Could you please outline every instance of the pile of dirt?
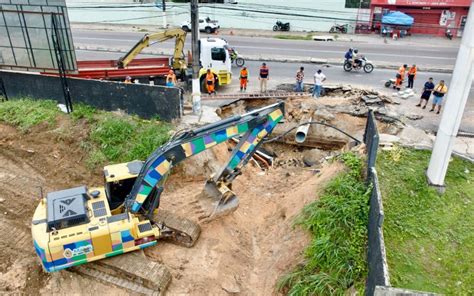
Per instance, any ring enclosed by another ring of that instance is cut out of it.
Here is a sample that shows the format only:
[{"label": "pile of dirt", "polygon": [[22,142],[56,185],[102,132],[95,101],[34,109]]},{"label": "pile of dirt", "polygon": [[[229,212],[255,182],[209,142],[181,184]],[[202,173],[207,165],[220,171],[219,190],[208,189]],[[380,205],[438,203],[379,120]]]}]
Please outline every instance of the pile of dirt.
[{"label": "pile of dirt", "polygon": [[[227,216],[203,225],[201,237],[193,248],[188,249],[163,242],[145,251],[150,260],[157,260],[168,266],[174,276],[168,294],[219,295],[239,293],[243,295],[266,295],[275,293],[275,285],[279,277],[294,267],[302,258],[302,251],[309,241],[306,232],[292,226],[295,217],[304,206],[316,198],[318,190],[343,168],[336,163],[321,167],[321,173],[299,168],[274,168],[264,172],[248,164],[233,184],[233,189],[240,198],[240,205],[237,211]],[[0,193],[0,234],[4,239],[0,241],[0,292],[26,294],[99,294],[105,291],[109,294],[125,295],[130,293],[116,287],[108,286],[67,270],[49,274],[43,271],[33,249],[30,231],[31,217],[40,198],[40,186],[44,193],[85,184],[93,187],[102,183],[101,168],[90,171],[85,164],[86,155],[80,144],[85,137],[84,126],[64,120],[53,130],[46,126],[37,126],[24,135],[12,127],[0,124]],[[197,219],[193,206],[196,197],[203,188],[204,181],[229,155],[228,146],[221,145],[187,161],[170,177],[161,202],[162,208],[192,219]]]}]

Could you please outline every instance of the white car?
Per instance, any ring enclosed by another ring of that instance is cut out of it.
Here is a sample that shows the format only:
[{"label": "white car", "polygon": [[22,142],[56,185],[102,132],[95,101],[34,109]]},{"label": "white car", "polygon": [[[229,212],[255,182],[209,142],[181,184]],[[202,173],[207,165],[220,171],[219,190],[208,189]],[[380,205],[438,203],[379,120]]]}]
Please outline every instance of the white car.
[{"label": "white car", "polygon": [[[199,19],[199,30],[208,34],[215,33],[220,27],[217,23],[217,21],[212,21],[208,19]],[[190,32],[192,28],[191,22],[187,21],[186,21],[181,24],[181,28],[185,31]]]}]

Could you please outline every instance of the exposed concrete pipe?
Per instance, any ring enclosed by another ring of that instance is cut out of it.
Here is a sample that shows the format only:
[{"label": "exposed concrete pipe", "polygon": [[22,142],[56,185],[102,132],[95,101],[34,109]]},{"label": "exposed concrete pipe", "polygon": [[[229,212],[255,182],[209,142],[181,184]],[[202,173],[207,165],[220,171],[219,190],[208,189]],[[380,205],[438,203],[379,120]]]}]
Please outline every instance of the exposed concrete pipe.
[{"label": "exposed concrete pipe", "polygon": [[[295,142],[299,144],[304,143],[305,141],[311,125],[309,124],[304,124],[306,125],[301,125],[296,131],[295,138]],[[301,124],[305,122],[310,122],[312,121],[312,117],[310,117],[309,120],[302,119],[300,123]]]}]

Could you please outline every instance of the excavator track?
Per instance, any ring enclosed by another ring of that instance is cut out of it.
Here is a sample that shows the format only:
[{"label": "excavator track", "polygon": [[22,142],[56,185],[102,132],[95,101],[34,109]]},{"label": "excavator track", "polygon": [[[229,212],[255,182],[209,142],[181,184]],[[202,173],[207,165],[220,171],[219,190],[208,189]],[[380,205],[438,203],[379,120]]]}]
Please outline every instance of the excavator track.
[{"label": "excavator track", "polygon": [[69,270],[91,278],[98,281],[116,286],[138,294],[155,296],[164,295],[169,284],[172,278],[171,274],[165,265],[152,261],[144,255],[143,251],[140,250],[82,265],[70,268]]},{"label": "excavator track", "polygon": [[158,213],[153,216],[153,221],[158,224],[162,231],[162,237],[160,238],[178,245],[184,246],[189,248],[193,246],[196,242],[200,235],[201,231],[200,225],[188,219],[180,217],[168,211],[162,210],[158,210]]}]

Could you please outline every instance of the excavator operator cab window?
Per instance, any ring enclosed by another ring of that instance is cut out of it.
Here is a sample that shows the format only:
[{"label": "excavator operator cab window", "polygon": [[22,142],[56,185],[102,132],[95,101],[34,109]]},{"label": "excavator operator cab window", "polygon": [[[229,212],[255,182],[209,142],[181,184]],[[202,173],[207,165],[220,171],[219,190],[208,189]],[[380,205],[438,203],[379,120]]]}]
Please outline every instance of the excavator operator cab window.
[{"label": "excavator operator cab window", "polygon": [[124,201],[130,192],[143,165],[143,162],[139,161],[133,161],[133,162],[117,164],[108,166],[104,168],[105,185],[106,193],[109,203],[111,211],[112,210],[120,206]]},{"label": "excavator operator cab window", "polygon": [[112,210],[120,206],[124,201],[127,196],[130,192],[137,177],[133,178],[117,181],[111,182],[106,182],[106,192],[109,203],[110,209]]}]

